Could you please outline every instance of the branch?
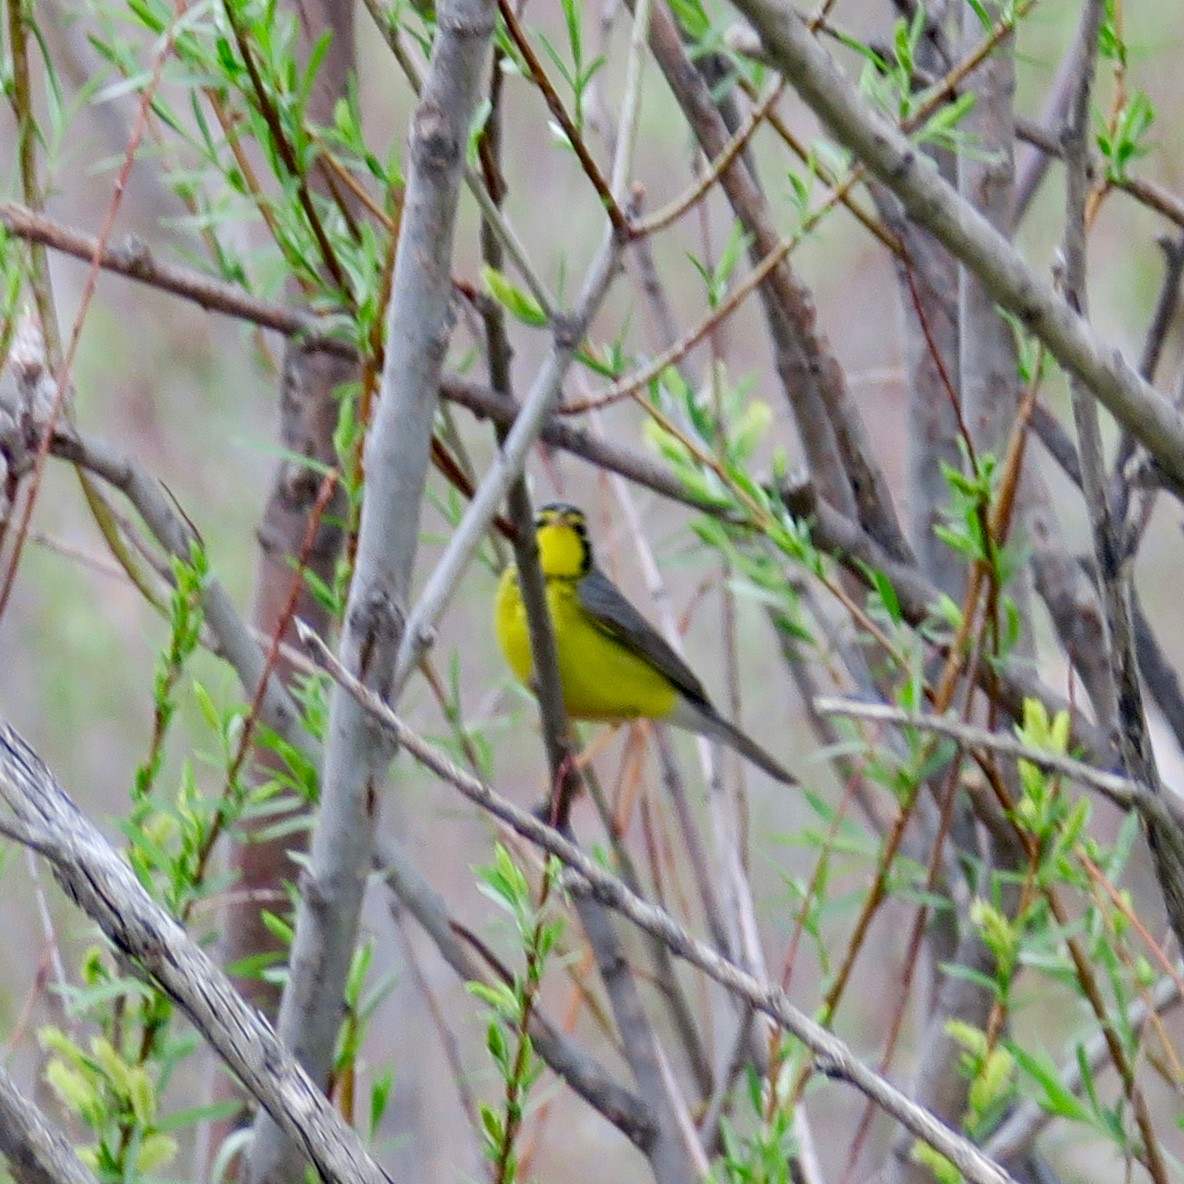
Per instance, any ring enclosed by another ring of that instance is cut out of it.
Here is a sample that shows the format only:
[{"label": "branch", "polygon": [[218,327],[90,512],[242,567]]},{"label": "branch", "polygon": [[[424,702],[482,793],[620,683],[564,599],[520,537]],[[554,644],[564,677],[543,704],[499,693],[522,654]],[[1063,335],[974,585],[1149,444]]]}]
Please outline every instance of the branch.
[{"label": "branch", "polygon": [[[916,566],[891,559],[856,523],[840,514],[817,497],[808,482],[800,482],[781,490],[782,499],[794,515],[810,525],[810,538],[819,549],[832,556],[869,588],[871,570],[885,575],[897,593],[903,617],[915,629],[926,623],[941,594]],[[981,662],[976,665],[975,675],[1013,719],[1022,720],[1024,699],[1037,698],[1052,712],[1069,711],[1073,738],[1098,763],[1108,763],[1113,755],[1110,738],[1062,696],[1055,694],[1036,677],[1027,663],[1015,662],[989,666]],[[945,648],[940,637],[933,644]]]},{"label": "branch", "polygon": [[145,242],[132,238],[116,249],[13,201],[0,201],[0,225],[13,235],[46,246],[103,269],[187,299],[206,309],[237,317],[290,336],[301,335],[308,344],[351,358],[357,357],[352,344],[331,335],[331,320],[262,300],[239,287],[190,268],[156,261]]},{"label": "branch", "polygon": [[389,1178],[367,1154],[356,1134],[340,1117],[281,1042],[267,1021],[241,999],[229,980],[191,940],[182,925],[151,898],[128,864],[107,842],[54,779],[38,756],[9,725],[0,721],[0,794],[17,820],[4,830],[49,859],[55,877],[69,897],[95,921],[119,954],[150,977],[181,1008],[212,1047],[290,1138],[295,1140],[326,1181],[336,1184],[390,1184]]},{"label": "branch", "polygon": [[1134,808],[1154,795],[1146,786],[1132,779],[1098,769],[1091,765],[1062,754],[1033,748],[1012,736],[967,724],[955,719],[911,712],[885,704],[866,703],[848,699],[820,696],[815,699],[814,706],[821,715],[847,717],[929,731],[947,736],[970,748],[994,751],[1018,760],[1024,760],[1045,771],[1064,775],[1099,792],[1114,804],[1124,810]]},{"label": "branch", "polygon": [[[450,332],[451,260],[463,161],[494,21],[492,0],[452,0],[441,4],[431,66],[412,123],[410,162],[388,318],[388,346],[377,409],[365,450],[367,484],[359,531],[357,561],[346,612],[341,651],[349,668],[385,693],[389,687],[408,602],[419,531],[419,514],[434,427],[441,367]],[[302,888],[278,1026],[282,1038],[317,1081],[325,1081],[330,1070],[377,822],[379,785],[393,751],[347,695],[332,696],[320,808]],[[300,1154],[265,1115],[258,1118],[243,1177],[251,1184],[284,1184],[300,1174]]]},{"label": "branch", "polygon": [[518,807],[463,770],[406,726],[379,697],[350,675],[314,633],[300,629],[302,640],[347,693],[412,757],[467,798],[567,865],[579,877],[568,882],[570,892],[588,895],[666,943],[674,953],[797,1038],[816,1055],[819,1070],[834,1079],[848,1082],[923,1141],[947,1157],[972,1184],[1011,1184],[1012,1177],[988,1159],[965,1138],[954,1132],[855,1057],[848,1045],[796,1008],[781,989],[760,981],[692,935],[667,913],[628,890],[619,880],[560,833]]},{"label": "branch", "polygon": [[831,133],[898,196],[912,217],[936,236],[976,274],[991,295],[1045,345],[1068,371],[1078,376],[1177,482],[1184,482],[1184,417],[1135,372],[1117,349],[1102,342],[1008,242],[931,169],[904,135],[873,113],[793,10],[776,0],[734,0],[760,34],[767,53]]},{"label": "branch", "polygon": [[[1109,657],[1115,688],[1118,742],[1125,768],[1155,793],[1161,792],[1160,777],[1151,740],[1139,676],[1132,614],[1129,570],[1123,565],[1120,535],[1110,504],[1097,408],[1082,376],[1077,375],[1070,385],[1086,505],[1089,515],[1098,580],[1109,636]],[[1064,137],[1066,173],[1066,218],[1064,248],[1064,278],[1066,302],[1084,318],[1086,314],[1086,241],[1089,188],[1087,176],[1093,53],[1086,54]],[[1152,813],[1142,813],[1160,887],[1176,939],[1184,946],[1184,838],[1178,825],[1166,825]],[[1149,1169],[1156,1180],[1167,1178],[1158,1145],[1140,1110],[1136,1113],[1146,1146]],[[1104,14],[1104,0],[1088,0],[1091,20],[1083,23],[1081,36],[1092,49]]]},{"label": "branch", "polygon": [[590,268],[573,315],[554,318],[554,342],[495,459],[486,472],[436,568],[430,576],[402,634],[393,683],[397,694],[434,639],[434,626],[458,587],[460,574],[468,564],[511,484],[522,472],[528,452],[535,443],[561,392],[561,385],[586,330],[600,304],[617,269],[621,244],[611,230]]},{"label": "branch", "polygon": [[[897,521],[884,474],[875,461],[868,434],[836,356],[819,327],[813,297],[784,258],[772,268],[759,289],[766,328],[772,342],[777,373],[800,434],[810,466],[829,499],[846,513],[858,518],[888,551],[902,558],[911,554]],[[711,160],[725,153],[731,136],[707,82],[685,52],[669,6],[660,3],[652,9],[650,47],[702,150]],[[755,269],[778,254],[780,237],[770,210],[754,178],[741,157],[721,171],[720,183],[740,223],[752,238],[749,254]]]},{"label": "branch", "polygon": [[[58,426],[49,448],[52,454],[94,474],[121,492],[133,505],[155,539],[168,554],[188,563],[191,558],[190,549],[197,536],[191,523],[168,496],[166,489],[129,456],[124,456],[101,440],[83,435],[72,427]],[[257,695],[261,678],[268,677],[260,705],[261,716],[271,729],[315,760],[319,755],[316,741],[302,729],[300,712],[275,673],[268,673],[265,654],[238,611],[230,595],[216,577],[210,576],[202,588],[202,608],[208,625],[218,644],[216,650],[235,670],[248,697]]]},{"label": "branch", "polygon": [[0,1065],[0,1152],[8,1162],[13,1177],[17,1184],[96,1184],[95,1178],[83,1164],[71,1144],[59,1130],[50,1126],[41,1112],[22,1095],[5,1069]]},{"label": "branch", "polygon": [[[645,1100],[614,1082],[603,1066],[537,1010],[532,1014],[529,1032],[536,1050],[549,1067],[592,1107],[618,1129],[642,1152],[647,1154],[655,1136],[653,1119]],[[389,839],[379,841],[376,864],[391,892],[424,929],[449,967],[465,982],[483,981],[484,973],[455,932],[444,901],[401,848]]]}]

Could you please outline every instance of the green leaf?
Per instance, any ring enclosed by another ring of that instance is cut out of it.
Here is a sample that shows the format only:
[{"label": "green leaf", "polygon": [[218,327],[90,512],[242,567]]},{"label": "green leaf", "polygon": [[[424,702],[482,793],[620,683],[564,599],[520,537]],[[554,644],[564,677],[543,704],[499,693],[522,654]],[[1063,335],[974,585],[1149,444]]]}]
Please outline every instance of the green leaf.
[{"label": "green leaf", "polygon": [[903,617],[899,599],[893,585],[881,571],[866,566],[864,569],[874,588],[889,618],[894,625],[900,626],[903,622]]},{"label": "green leaf", "polygon": [[1075,1094],[1065,1086],[1058,1069],[1043,1053],[1031,1053],[1012,1042],[1008,1042],[1008,1049],[1022,1069],[1043,1090],[1043,1096],[1038,1099],[1040,1105],[1049,1113],[1083,1123],[1089,1123],[1092,1117],[1089,1110]]},{"label": "green leaf", "polygon": [[541,327],[546,325],[548,319],[544,310],[532,296],[515,285],[501,272],[488,265],[483,265],[481,273],[482,281],[489,294],[518,320],[531,327]]},{"label": "green leaf", "polygon": [[978,19],[983,29],[984,33],[990,34],[993,27],[993,23],[989,14],[982,0],[967,0],[968,4]]},{"label": "green leaf", "polygon": [[383,1075],[373,1082],[370,1093],[369,1122],[370,1139],[374,1138],[387,1108],[389,1100],[393,1087],[393,1073],[388,1069]]},{"label": "green leaf", "polygon": [[922,142],[937,142],[943,144],[948,142],[951,134],[974,107],[976,96],[969,91],[960,95],[952,102],[941,105],[926,122],[918,134],[917,139]]},{"label": "green leaf", "polygon": [[520,1011],[519,1001],[512,988],[506,983],[489,984],[476,981],[469,981],[464,985],[467,991],[490,1006],[499,1014],[515,1020]]},{"label": "green leaf", "polygon": [[216,1122],[230,1118],[240,1113],[241,1103],[233,1098],[222,1101],[210,1103],[175,1111],[159,1117],[154,1124],[156,1130],[164,1132],[180,1130],[206,1122]]},{"label": "green leaf", "polygon": [[154,1132],[144,1136],[140,1142],[139,1151],[136,1161],[137,1168],[144,1173],[152,1173],[164,1167],[175,1159],[179,1146],[177,1140],[171,1136],[160,1132]]},{"label": "green leaf", "polygon": [[501,1146],[503,1131],[500,1115],[488,1104],[482,1103],[480,1107],[480,1115],[483,1128],[487,1137],[494,1146]]},{"label": "green leaf", "polygon": [[487,1034],[486,1045],[492,1059],[501,1067],[505,1069],[509,1061],[509,1051],[504,1029],[496,1022],[491,1022],[487,1028]]}]

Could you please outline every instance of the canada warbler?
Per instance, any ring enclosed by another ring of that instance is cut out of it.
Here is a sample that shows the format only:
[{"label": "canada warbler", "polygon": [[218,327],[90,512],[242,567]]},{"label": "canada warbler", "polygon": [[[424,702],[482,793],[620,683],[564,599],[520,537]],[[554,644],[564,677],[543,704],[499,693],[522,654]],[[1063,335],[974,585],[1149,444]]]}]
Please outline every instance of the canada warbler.
[{"label": "canada warbler", "polygon": [[[535,519],[537,546],[556,643],[559,674],[566,710],[575,719],[615,721],[649,717],[725,742],[780,782],[792,784],[797,780],[760,746],[716,711],[698,678],[595,563],[583,512],[570,504],[554,503],[542,507]],[[502,575],[496,600],[495,629],[501,649],[514,674],[530,687],[533,675],[529,631],[516,568],[510,564]]]}]

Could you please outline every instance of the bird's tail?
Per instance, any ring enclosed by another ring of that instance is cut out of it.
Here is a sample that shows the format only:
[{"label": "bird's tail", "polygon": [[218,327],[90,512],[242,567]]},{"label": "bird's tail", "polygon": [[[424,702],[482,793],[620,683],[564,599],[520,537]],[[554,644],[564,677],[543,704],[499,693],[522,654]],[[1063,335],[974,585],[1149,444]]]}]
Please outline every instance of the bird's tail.
[{"label": "bird's tail", "polygon": [[798,779],[785,769],[783,765],[745,733],[720,715],[708,704],[701,705],[692,702],[684,697],[666,722],[722,742],[726,744],[779,782],[789,785],[799,785]]}]

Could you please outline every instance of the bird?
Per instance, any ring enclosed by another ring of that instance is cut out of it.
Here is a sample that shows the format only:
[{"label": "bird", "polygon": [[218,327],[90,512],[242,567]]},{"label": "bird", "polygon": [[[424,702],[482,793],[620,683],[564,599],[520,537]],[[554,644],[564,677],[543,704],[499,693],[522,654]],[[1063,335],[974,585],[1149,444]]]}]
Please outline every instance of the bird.
[{"label": "bird", "polygon": [[[559,677],[566,711],[571,718],[615,723],[642,718],[661,721],[727,744],[780,783],[797,785],[797,779],[749,736],[718,713],[697,676],[596,564],[585,515],[576,505],[554,501],[538,509],[534,524],[539,558],[556,646]],[[495,602],[495,631],[503,656],[514,675],[532,690],[533,662],[527,617],[516,567],[509,563],[501,575]]]}]

